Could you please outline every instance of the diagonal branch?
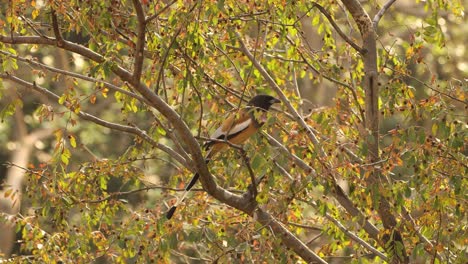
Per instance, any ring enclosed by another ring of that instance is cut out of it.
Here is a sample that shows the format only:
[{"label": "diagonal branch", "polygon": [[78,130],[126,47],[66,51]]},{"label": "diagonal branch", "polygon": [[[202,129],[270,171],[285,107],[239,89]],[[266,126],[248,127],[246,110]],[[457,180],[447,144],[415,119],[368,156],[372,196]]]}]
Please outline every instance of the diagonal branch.
[{"label": "diagonal branch", "polygon": [[317,148],[321,156],[325,155],[324,149],[320,147],[318,139],[315,134],[306,123],[305,121],[299,114],[289,101],[286,96],[282,91],[282,90],[275,81],[266,70],[248,49],[242,39],[239,33],[236,31],[235,33],[238,39],[240,45],[240,49],[249,59],[268,83],[273,90],[277,93],[281,100],[286,106],[288,110],[292,113],[294,119],[307,131],[307,135],[309,138]]},{"label": "diagonal branch", "polygon": [[[190,167],[186,159],[184,158],[178,153],[171,148],[165,145],[159,143],[153,140],[146,132],[142,130],[137,127],[118,124],[106,121],[97,117],[82,111],[79,111],[77,114],[80,118],[97,124],[110,129],[119,131],[134,135],[140,137],[146,141],[154,147],[159,149],[165,152],[182,164],[187,167]],[[19,78],[6,73],[7,74],[0,74],[0,78],[7,79],[46,96],[55,101],[59,101],[59,96],[45,88],[41,87],[36,84],[25,81]]]},{"label": "diagonal branch", "polygon": [[[0,42],[11,44],[30,44],[45,45],[56,46],[56,39],[43,38],[38,36],[10,36],[0,35]],[[59,47],[59,48],[78,54],[93,61],[97,63],[103,63],[107,60],[100,54],[95,52],[90,49],[78,44],[65,40],[63,40],[63,45]],[[112,64],[111,70],[124,81],[126,81],[132,84],[134,83],[131,73],[122,67],[116,64]]]},{"label": "diagonal branch", "polygon": [[[337,184],[335,187],[335,194],[336,198],[342,207],[349,213],[354,217],[357,217],[359,223],[364,229],[374,240],[378,241],[379,231],[374,225],[367,220],[365,216],[354,204],[350,199]],[[317,172],[300,158],[287,149],[287,148],[270,135],[266,133],[261,133],[266,136],[270,144],[274,146],[279,148],[280,151],[291,158],[295,164],[307,173],[311,174],[315,177],[320,177]]]},{"label": "diagonal branch", "polygon": [[325,261],[316,254],[300,240],[279,222],[268,213],[264,210],[258,207],[254,212],[254,217],[261,223],[266,226],[269,226],[274,234],[275,235],[279,236],[288,247],[294,248],[296,253],[309,263],[322,263],[326,264],[327,262]]},{"label": "diagonal branch", "polygon": [[[337,219],[327,212],[325,212],[324,216],[330,221],[334,223],[341,231],[351,239],[353,240],[378,256],[384,261],[388,261],[388,259],[384,254],[368,243],[352,232],[348,229],[341,223]],[[314,208],[318,208],[319,207],[316,202],[300,199],[300,201],[310,205],[314,207]]]},{"label": "diagonal branch", "polygon": [[153,20],[157,18],[158,17],[169,8],[175,3],[177,2],[177,0],[173,0],[161,9],[159,10],[154,14],[147,18],[146,18],[145,22],[148,23]]},{"label": "diagonal branch", "polygon": [[332,17],[324,7],[319,4],[315,2],[312,2],[312,5],[316,7],[328,20],[332,25],[333,27],[337,32],[343,39],[344,40],[357,51],[362,54],[366,51],[365,50],[352,41],[340,28],[336,23]]},{"label": "diagonal branch", "polygon": [[374,17],[373,22],[374,30],[376,30],[378,26],[378,24],[380,20],[383,16],[385,12],[389,9],[396,0],[388,0],[384,5]]},{"label": "diagonal branch", "polygon": [[69,76],[91,82],[95,83],[99,83],[110,90],[122,93],[139,101],[145,103],[149,102],[144,98],[139,95],[121,88],[114,85],[108,82],[98,79],[83,75],[68,71],[49,66],[32,59],[29,59],[12,54],[5,51],[0,50],[0,53],[15,59],[29,64],[35,66],[49,70],[49,71]]},{"label": "diagonal branch", "polygon": [[[145,98],[148,100],[149,105],[161,113],[171,124],[179,135],[189,153],[192,157],[192,161],[181,160],[180,162],[193,171],[200,174],[200,180],[204,189],[212,196],[219,201],[244,212],[252,216],[256,215],[259,222],[268,225],[280,235],[285,245],[291,248],[307,261],[312,262],[326,263],[312,251],[291,232],[272,217],[269,213],[262,211],[259,216],[259,210],[253,211],[257,208],[255,204],[250,202],[252,196],[248,190],[243,196],[235,194],[219,186],[211,174],[208,169],[198,141],[194,138],[190,129],[177,112],[160,97],[146,85],[133,77],[131,73],[117,64],[113,64],[111,67],[112,72],[128,83]],[[34,44],[51,45],[55,46],[56,41],[35,36],[8,36],[0,35],[0,42],[14,44]],[[83,46],[64,40],[62,49],[79,54],[98,63],[104,62],[105,58],[101,55]],[[8,79],[16,82],[55,98],[56,95],[45,89],[36,85],[6,74],[0,74],[0,78]],[[117,125],[115,129],[119,128],[126,132],[132,131],[138,135],[139,131],[132,127]],[[81,116],[90,119],[104,125],[111,125],[104,121],[88,115]],[[169,154],[179,158],[179,154],[170,149],[163,149],[164,145],[160,145],[163,151],[170,150],[175,153]],[[140,133],[146,140],[145,133]],[[283,95],[283,100],[287,99]]]}]

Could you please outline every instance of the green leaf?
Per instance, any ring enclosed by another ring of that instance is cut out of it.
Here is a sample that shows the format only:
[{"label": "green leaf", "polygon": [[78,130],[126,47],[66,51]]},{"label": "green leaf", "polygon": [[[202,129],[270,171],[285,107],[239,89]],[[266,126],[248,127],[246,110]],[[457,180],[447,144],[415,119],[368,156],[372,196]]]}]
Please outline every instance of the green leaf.
[{"label": "green leaf", "polygon": [[71,154],[69,150],[65,148],[62,152],[60,156],[61,161],[66,165],[70,164],[69,163],[69,160],[71,156]]},{"label": "green leaf", "polygon": [[64,94],[63,95],[59,97],[58,103],[62,105],[63,105],[67,98],[67,96],[68,95]]},{"label": "green leaf", "polygon": [[76,148],[76,140],[74,136],[73,135],[69,135],[69,139],[70,145],[74,148]]},{"label": "green leaf", "polygon": [[256,153],[253,158],[251,163],[252,169],[254,169],[255,170],[260,168],[260,166],[262,166],[265,162],[265,160],[262,155],[261,155],[257,153]]}]

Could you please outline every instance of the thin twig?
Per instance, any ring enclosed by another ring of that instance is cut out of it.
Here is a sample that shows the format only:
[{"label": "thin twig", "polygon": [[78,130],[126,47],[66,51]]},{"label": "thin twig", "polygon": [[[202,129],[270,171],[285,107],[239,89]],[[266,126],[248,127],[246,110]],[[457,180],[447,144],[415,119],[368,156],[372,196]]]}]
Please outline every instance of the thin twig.
[{"label": "thin twig", "polygon": [[87,81],[95,83],[99,83],[110,90],[114,91],[119,92],[135,99],[141,102],[148,103],[146,99],[136,94],[116,86],[108,82],[87,76],[68,71],[49,66],[45,64],[38,62],[33,59],[29,59],[12,54],[5,51],[0,50],[0,53],[15,59],[29,64],[35,66],[49,70],[49,71],[69,76]]},{"label": "thin twig", "polygon": [[146,18],[145,23],[148,23],[152,21],[152,20],[157,18],[164,12],[169,8],[175,3],[177,2],[177,0],[173,0],[161,9],[159,10],[154,14],[149,17]]},{"label": "thin twig", "polygon": [[168,46],[165,49],[164,55],[162,56],[160,64],[161,64],[160,68],[159,69],[156,84],[155,92],[157,95],[159,90],[160,84],[160,82],[163,77],[164,73],[164,67],[170,52],[171,48],[174,44],[175,43],[178,36],[182,30],[182,27],[180,27],[174,34],[171,39]]},{"label": "thin twig", "polygon": [[[378,256],[384,261],[388,261],[388,259],[384,254],[368,243],[352,232],[348,229],[336,219],[327,212],[324,215],[328,220],[332,222],[347,236],[351,239],[353,240]],[[301,201],[314,207],[314,208],[318,208],[317,204],[315,202],[309,201],[302,199],[299,200]]]},{"label": "thin twig", "polygon": [[[185,189],[183,188],[174,188],[162,186],[149,186],[147,187],[146,187],[129,191],[125,191],[109,193],[110,194],[106,196],[101,198],[92,200],[90,199],[82,199],[77,201],[77,202],[82,203],[99,203],[115,199],[118,199],[119,196],[129,195],[141,192],[155,189],[168,190],[172,191],[181,192],[185,191]],[[192,191],[199,192],[205,192],[203,189],[199,188],[194,188],[190,190]]]},{"label": "thin twig", "polygon": [[297,223],[291,222],[289,222],[286,224],[301,228],[310,230],[319,231],[323,231],[323,228],[319,227],[311,226]]},{"label": "thin twig", "polygon": [[440,91],[432,87],[426,83],[411,75],[403,72],[391,67],[387,66],[384,67],[387,68],[404,76],[413,80],[435,92],[465,105],[468,105],[468,102],[461,100],[451,95]]}]

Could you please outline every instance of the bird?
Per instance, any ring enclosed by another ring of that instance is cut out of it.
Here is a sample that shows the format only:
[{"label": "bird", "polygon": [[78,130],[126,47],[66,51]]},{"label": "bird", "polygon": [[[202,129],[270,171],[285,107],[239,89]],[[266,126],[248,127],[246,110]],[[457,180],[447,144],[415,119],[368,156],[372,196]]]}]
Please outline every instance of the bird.
[{"label": "bird", "polygon": [[[211,134],[210,138],[215,140],[208,141],[204,146],[206,150],[205,161],[207,165],[214,155],[228,148],[230,144],[221,141],[227,141],[231,144],[238,145],[243,143],[254,134],[266,122],[266,113],[273,104],[280,103],[280,100],[272,96],[264,94],[260,94],[255,96],[248,102],[246,107],[229,115],[227,119]],[[188,193],[195,184],[199,178],[199,174],[195,173],[191,180],[186,186],[183,194],[171,208],[167,211],[166,216],[167,219],[171,219],[179,204],[183,202]]]}]

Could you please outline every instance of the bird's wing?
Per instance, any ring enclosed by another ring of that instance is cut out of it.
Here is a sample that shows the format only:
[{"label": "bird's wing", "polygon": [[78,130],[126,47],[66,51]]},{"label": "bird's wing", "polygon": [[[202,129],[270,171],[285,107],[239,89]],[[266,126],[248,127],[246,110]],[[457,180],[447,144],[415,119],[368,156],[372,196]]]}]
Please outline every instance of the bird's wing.
[{"label": "bird's wing", "polygon": [[216,139],[229,139],[231,135],[234,135],[248,128],[249,125],[251,124],[252,120],[248,114],[243,113],[243,110],[242,113],[238,114],[233,114],[226,119],[223,123],[211,136],[211,138]]}]

